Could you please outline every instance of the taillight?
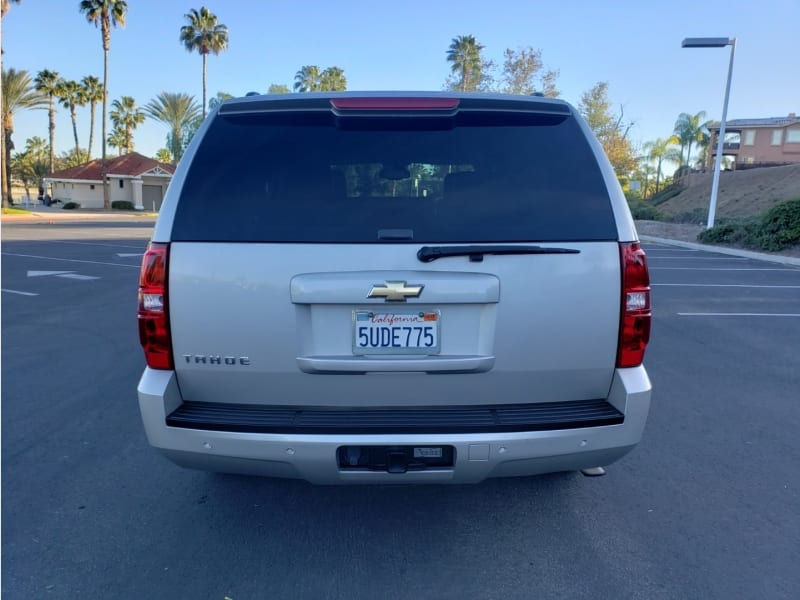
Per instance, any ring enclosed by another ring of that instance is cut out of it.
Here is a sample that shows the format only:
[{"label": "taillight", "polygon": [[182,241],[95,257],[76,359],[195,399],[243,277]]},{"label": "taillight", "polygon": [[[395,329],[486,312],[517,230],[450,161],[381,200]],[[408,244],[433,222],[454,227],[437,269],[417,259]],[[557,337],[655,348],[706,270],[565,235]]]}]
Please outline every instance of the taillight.
[{"label": "taillight", "polygon": [[165,243],[151,243],[143,258],[139,282],[138,305],[138,320],[140,340],[148,366],[155,369],[172,370],[174,365],[172,357],[171,338],[169,327],[169,321],[167,295],[168,267],[168,255],[169,245]]},{"label": "taillight", "polygon": [[650,286],[646,255],[639,242],[620,243],[620,251],[622,275],[622,284],[620,333],[617,358],[617,367],[622,368],[639,366],[643,360],[646,347],[649,342],[651,323]]}]

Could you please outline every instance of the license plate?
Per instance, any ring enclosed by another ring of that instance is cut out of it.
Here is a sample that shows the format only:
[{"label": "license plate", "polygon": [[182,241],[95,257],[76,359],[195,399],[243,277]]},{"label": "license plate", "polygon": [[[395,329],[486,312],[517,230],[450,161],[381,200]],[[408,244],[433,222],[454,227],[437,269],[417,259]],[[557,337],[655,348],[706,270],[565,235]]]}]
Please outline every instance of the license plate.
[{"label": "license plate", "polygon": [[440,350],[440,311],[397,312],[353,311],[353,353],[357,355],[380,354],[438,354]]}]

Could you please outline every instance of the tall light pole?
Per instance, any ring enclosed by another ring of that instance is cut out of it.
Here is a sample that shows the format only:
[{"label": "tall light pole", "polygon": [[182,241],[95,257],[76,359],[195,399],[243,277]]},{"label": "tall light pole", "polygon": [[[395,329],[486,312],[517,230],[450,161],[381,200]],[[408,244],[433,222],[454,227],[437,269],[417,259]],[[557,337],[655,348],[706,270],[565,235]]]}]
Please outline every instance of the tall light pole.
[{"label": "tall light pole", "polygon": [[716,208],[724,140],[728,103],[729,99],[736,42],[736,38],[685,38],[681,43],[681,48],[715,48],[731,46],[730,59],[721,121],[718,136],[717,151],[712,181],[712,185],[707,226],[710,230],[714,225]]}]

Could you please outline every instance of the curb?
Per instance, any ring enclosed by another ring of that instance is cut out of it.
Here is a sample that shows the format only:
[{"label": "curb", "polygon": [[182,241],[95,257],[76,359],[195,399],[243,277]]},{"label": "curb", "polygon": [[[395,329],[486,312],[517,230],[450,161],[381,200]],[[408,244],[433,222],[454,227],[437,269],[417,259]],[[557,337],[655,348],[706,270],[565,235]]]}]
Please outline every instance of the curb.
[{"label": "curb", "polygon": [[95,220],[116,221],[139,220],[155,220],[157,216],[150,213],[131,214],[91,213],[71,213],[67,214],[47,212],[32,212],[29,214],[16,214],[2,215],[1,221],[5,223],[17,222],[68,221]]},{"label": "curb", "polygon": [[782,255],[762,253],[726,247],[710,245],[674,240],[646,235],[639,235],[641,240],[647,242],[657,243],[690,249],[710,252],[775,263],[796,266],[800,266],[800,258],[790,257]]}]

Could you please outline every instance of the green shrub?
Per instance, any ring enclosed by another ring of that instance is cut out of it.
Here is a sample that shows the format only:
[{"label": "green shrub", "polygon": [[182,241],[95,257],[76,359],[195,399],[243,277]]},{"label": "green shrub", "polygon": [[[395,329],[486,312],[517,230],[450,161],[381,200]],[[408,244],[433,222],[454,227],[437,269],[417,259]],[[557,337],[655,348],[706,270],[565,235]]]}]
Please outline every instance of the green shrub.
[{"label": "green shrub", "polygon": [[749,219],[739,219],[724,221],[720,222],[712,228],[701,232],[698,236],[698,240],[705,243],[716,243],[738,245],[748,247],[755,247],[759,223],[757,218],[751,218]]},{"label": "green shrub", "polygon": [[708,216],[708,209],[706,208],[697,207],[687,211],[683,211],[670,216],[666,219],[670,222],[675,223],[702,224],[706,224]]},{"label": "green shrub", "polygon": [[642,200],[642,195],[640,190],[629,190],[624,192],[624,196],[628,202]]},{"label": "green shrub", "polygon": [[650,202],[654,205],[659,205],[676,196],[682,192],[682,188],[675,186],[677,187],[672,187],[666,188],[653,195],[650,199]]},{"label": "green shrub", "polygon": [[762,217],[758,240],[761,248],[772,251],[778,251],[790,246],[800,243],[800,198],[781,203],[768,210]]},{"label": "green shrub", "polygon": [[134,204],[129,201],[114,201],[110,204],[112,209],[127,210],[134,210]]},{"label": "green shrub", "polygon": [[635,220],[663,220],[663,215],[653,206],[648,201],[632,199],[628,201],[628,202],[632,215]]},{"label": "green shrub", "polygon": [[62,209],[67,210],[72,210],[80,208],[80,204],[75,202],[67,202],[63,205]]},{"label": "green shrub", "polygon": [[761,250],[772,251],[779,251],[796,244],[800,244],[800,198],[778,204],[759,217],[741,219],[723,220],[711,229],[701,232],[698,237],[700,242],[730,244]]}]

